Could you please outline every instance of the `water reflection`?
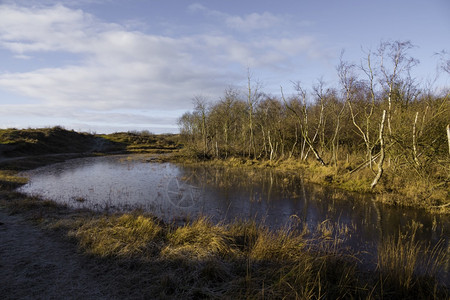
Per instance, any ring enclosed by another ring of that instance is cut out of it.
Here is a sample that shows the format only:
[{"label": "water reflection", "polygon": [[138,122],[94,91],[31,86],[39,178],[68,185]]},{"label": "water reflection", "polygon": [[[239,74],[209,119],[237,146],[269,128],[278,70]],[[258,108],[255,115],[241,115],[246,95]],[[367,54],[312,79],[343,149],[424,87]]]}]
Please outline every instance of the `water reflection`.
[{"label": "water reflection", "polygon": [[272,170],[246,170],[173,165],[169,163],[156,163],[148,162],[146,156],[116,156],[78,159],[37,169],[26,173],[30,178],[29,183],[21,188],[21,192],[36,194],[75,207],[86,207],[103,210],[130,210],[138,207],[152,212],[166,220],[181,219],[195,216],[199,214],[207,215],[216,221],[254,218],[272,227],[282,226],[294,220],[291,216],[312,228],[320,224],[338,224],[342,228],[346,228],[346,240],[353,248],[371,252],[380,240],[409,230],[412,223],[418,227],[417,238],[435,244],[442,238],[445,242],[445,247],[448,247],[449,233],[449,217],[429,215],[420,210],[393,208],[374,202],[370,196],[343,192],[338,190],[305,183],[304,179],[297,174],[278,173]]}]

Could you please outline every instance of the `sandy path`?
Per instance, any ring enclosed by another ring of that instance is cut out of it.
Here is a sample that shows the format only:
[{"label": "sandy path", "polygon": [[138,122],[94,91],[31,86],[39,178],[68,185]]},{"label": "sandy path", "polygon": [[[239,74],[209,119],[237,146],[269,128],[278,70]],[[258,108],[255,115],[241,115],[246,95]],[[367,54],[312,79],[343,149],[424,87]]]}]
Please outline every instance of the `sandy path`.
[{"label": "sandy path", "polygon": [[107,294],[107,288],[96,281],[95,275],[86,267],[86,260],[75,252],[74,246],[31,225],[19,216],[11,216],[0,210],[0,294],[2,299],[109,299],[114,298]]}]

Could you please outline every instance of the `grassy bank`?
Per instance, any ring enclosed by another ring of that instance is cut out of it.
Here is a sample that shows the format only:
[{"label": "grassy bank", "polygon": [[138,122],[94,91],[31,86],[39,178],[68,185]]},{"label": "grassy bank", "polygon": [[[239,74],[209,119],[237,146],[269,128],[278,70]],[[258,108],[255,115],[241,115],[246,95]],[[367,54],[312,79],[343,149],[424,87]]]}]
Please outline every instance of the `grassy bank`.
[{"label": "grassy bank", "polygon": [[0,153],[7,157],[13,157],[31,155],[35,155],[61,153],[66,153],[85,152],[89,151],[92,146],[95,142],[95,137],[90,134],[66,130],[60,127],[54,127],[50,128],[30,129],[23,130],[13,129],[0,129]]},{"label": "grassy bank", "polygon": [[[97,280],[107,282],[113,294],[120,298],[196,299],[200,298],[251,299],[335,299],[352,298],[375,299],[381,298],[392,299],[408,298],[421,299],[447,299],[450,295],[449,287],[438,281],[438,271],[449,264],[448,250],[441,244],[433,249],[415,240],[414,231],[408,236],[393,237],[380,243],[376,269],[368,271],[355,255],[341,250],[341,243],[346,234],[333,224],[322,224],[309,231],[302,223],[276,230],[272,230],[253,221],[236,221],[229,224],[214,224],[204,217],[187,221],[184,225],[167,224],[146,213],[137,211],[131,213],[105,214],[82,210],[73,210],[49,201],[16,193],[13,189],[27,181],[13,172],[3,170],[0,174],[0,208],[12,214],[19,214],[46,231],[52,232],[57,238],[72,241],[74,253],[78,251],[84,255],[96,273]],[[432,255],[427,260],[423,259],[424,252]]]}]

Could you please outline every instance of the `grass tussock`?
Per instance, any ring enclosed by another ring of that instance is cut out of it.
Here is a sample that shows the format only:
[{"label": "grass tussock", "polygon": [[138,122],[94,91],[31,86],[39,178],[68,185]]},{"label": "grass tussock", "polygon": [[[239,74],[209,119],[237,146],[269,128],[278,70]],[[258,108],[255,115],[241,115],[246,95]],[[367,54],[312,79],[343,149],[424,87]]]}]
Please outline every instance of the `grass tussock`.
[{"label": "grass tussock", "polygon": [[224,257],[228,255],[232,255],[235,251],[233,245],[225,227],[217,225],[213,225],[207,218],[200,218],[190,223],[172,230],[167,235],[167,246],[161,251],[163,256],[171,259],[175,259],[179,257],[186,257],[192,260],[197,260],[204,259],[211,256]]},{"label": "grass tussock", "polygon": [[439,243],[433,247],[426,245],[417,241],[415,237],[417,230],[417,225],[413,221],[412,230],[409,234],[400,234],[395,237],[390,237],[379,245],[377,270],[380,277],[379,281],[380,289],[384,289],[387,292],[402,291],[404,297],[413,297],[417,294],[421,294],[424,290],[431,291],[436,285],[437,279],[435,275],[442,268],[448,267],[449,262],[448,251],[445,247],[443,242]]},{"label": "grass tussock", "polygon": [[303,235],[291,230],[284,228],[276,231],[272,231],[267,228],[263,228],[259,230],[257,238],[249,254],[251,259],[263,261],[282,261],[295,259],[305,252],[306,244],[306,240]]},{"label": "grass tussock", "polygon": [[162,232],[162,228],[157,221],[153,218],[140,215],[124,214],[122,215],[117,215],[92,219],[85,222],[77,229],[69,232],[69,236],[75,237],[78,241],[80,245],[87,253],[104,257],[118,257],[129,258],[135,256],[145,257],[153,253],[158,250]]},{"label": "grass tussock", "polygon": [[2,190],[6,190],[11,191],[21,186],[22,185],[27,183],[28,179],[24,177],[17,175],[17,172],[12,171],[8,170],[0,170],[0,189]]}]

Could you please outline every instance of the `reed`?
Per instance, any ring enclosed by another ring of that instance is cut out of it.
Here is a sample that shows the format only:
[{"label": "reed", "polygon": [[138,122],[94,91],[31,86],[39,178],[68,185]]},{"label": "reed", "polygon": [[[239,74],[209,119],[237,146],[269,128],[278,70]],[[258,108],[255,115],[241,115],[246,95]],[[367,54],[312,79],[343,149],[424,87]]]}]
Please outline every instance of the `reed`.
[{"label": "reed", "polygon": [[416,240],[416,235],[418,227],[417,223],[413,222],[409,233],[405,234],[400,233],[396,236],[390,237],[380,243],[378,250],[378,259],[377,270],[379,275],[378,286],[381,294],[388,294],[392,293],[396,294],[400,297],[414,297],[418,295],[424,296],[428,293],[435,298],[439,298],[436,289],[440,277],[436,275],[445,272],[449,262],[448,250],[442,241],[432,247]]}]

